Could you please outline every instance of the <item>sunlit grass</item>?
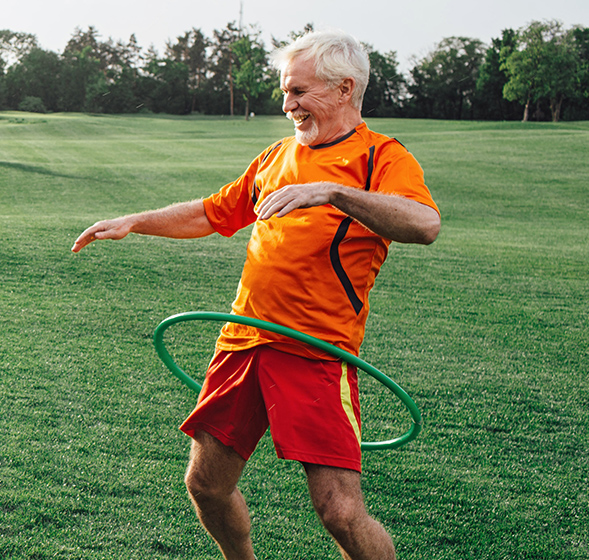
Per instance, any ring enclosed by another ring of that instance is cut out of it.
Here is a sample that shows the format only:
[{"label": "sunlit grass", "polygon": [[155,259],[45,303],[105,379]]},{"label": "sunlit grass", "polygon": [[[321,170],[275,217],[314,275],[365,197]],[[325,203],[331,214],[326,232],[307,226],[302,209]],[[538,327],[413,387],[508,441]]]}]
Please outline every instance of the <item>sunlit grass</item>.
[{"label": "sunlit grass", "polygon": [[[249,232],[186,242],[142,237],[92,245],[77,256],[68,251],[79,232],[95,220],[206,195],[238,175],[266,145],[291,132],[291,123],[281,118],[232,119],[0,114],[0,411],[0,558],[5,559],[211,559],[220,557],[193,514],[182,482],[190,441],[176,428],[193,407],[195,397],[166,371],[154,352],[151,336],[159,321],[174,313],[191,310],[228,311],[239,279]],[[588,558],[589,423],[587,301],[589,242],[587,193],[589,166],[586,159],[589,123],[464,123],[433,121],[373,120],[369,126],[398,138],[417,156],[444,217],[441,237],[430,247],[392,246],[371,298],[372,307],[362,357],[398,381],[414,397],[424,416],[424,430],[417,440],[399,451],[365,453],[363,478],[367,507],[393,534],[401,559],[565,559]],[[335,559],[339,555],[315,518],[307,496],[301,467],[277,460],[266,436],[247,468],[241,487],[250,504],[258,558]],[[382,388],[362,376],[365,440],[388,437],[406,430],[408,418]],[[178,361],[197,378],[209,359],[218,324],[198,325],[173,334]]]}]

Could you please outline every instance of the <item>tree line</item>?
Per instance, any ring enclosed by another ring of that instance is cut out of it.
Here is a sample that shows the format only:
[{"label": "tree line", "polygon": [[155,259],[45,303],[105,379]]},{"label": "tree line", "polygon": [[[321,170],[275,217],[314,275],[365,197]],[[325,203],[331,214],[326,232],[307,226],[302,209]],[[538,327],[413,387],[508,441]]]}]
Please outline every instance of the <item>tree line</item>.
[{"label": "tree line", "polygon": [[[42,50],[33,34],[0,29],[0,109],[45,112],[129,113],[144,112],[187,114],[195,112],[206,114],[278,114],[282,111],[279,79],[268,63],[269,53],[256,26],[241,27],[229,22],[224,29],[214,31],[211,38],[194,28],[166,44],[163,57],[152,47],[146,50],[139,46],[133,34],[127,42],[101,39],[96,28],[76,29],[62,53]],[[519,30],[507,29],[488,46],[476,38],[452,37],[444,39],[422,58],[413,57],[408,75],[400,73],[396,51],[381,53],[366,44],[372,70],[362,109],[365,117],[396,117],[487,120],[589,120],[589,28],[578,26],[567,29],[557,20],[533,22]],[[300,32],[291,32],[290,40],[314,27],[310,23]],[[284,42],[273,38],[271,48],[279,48]]]}]

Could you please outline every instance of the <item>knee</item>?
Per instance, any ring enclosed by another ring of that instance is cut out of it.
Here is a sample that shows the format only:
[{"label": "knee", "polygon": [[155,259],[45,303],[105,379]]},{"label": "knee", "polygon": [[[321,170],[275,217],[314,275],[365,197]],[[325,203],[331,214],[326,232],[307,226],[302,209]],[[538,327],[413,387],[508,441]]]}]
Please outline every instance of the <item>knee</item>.
[{"label": "knee", "polygon": [[202,502],[206,500],[218,501],[226,499],[231,496],[236,489],[239,478],[245,462],[238,454],[223,445],[215,439],[204,432],[197,433],[191,451],[190,459],[185,476],[185,483],[190,496],[195,501]]},{"label": "knee", "polygon": [[185,474],[184,481],[188,492],[190,496],[194,498],[199,496],[207,491],[207,485],[200,474],[197,467],[191,462],[188,466],[187,470]]},{"label": "knee", "polygon": [[201,469],[197,464],[191,461],[186,472],[184,480],[187,490],[190,496],[194,501],[199,502],[207,500],[217,501],[226,497],[232,493],[235,487],[228,488],[225,482],[217,480],[213,477],[207,475],[205,469]]},{"label": "knee", "polygon": [[340,497],[340,499],[332,499],[316,505],[316,510],[318,515],[327,531],[333,535],[336,539],[341,535],[350,534],[355,526],[365,513],[363,504],[356,501]]}]

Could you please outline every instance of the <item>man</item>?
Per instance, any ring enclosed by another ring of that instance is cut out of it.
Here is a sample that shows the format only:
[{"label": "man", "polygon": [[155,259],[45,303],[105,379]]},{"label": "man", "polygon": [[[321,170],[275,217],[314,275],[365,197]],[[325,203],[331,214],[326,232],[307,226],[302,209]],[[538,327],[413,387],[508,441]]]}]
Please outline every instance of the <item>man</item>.
[{"label": "man", "polygon": [[[280,70],[284,112],[294,122],[295,136],[275,143],[256,158],[241,177],[208,198],[97,223],[80,235],[73,248],[74,253],[96,239],[121,239],[131,232],[177,238],[199,238],[216,232],[228,236],[250,224],[254,225],[233,312],[285,325],[325,340],[357,355],[363,336],[368,310],[368,295],[391,241],[428,244],[434,241],[440,228],[439,212],[424,184],[421,167],[399,142],[369,131],[361,116],[361,103],[368,79],[368,58],[356,40],[340,32],[320,32],[307,34],[275,54],[274,64]],[[248,458],[269,425],[279,458],[301,461],[306,471],[311,499],[321,520],[347,559],[394,560],[394,544],[382,526],[366,514],[360,487],[360,420],[356,370],[303,344],[275,334],[233,323],[224,325],[195,410],[180,428],[194,439],[185,481],[199,518],[228,560],[253,560],[248,509],[236,485]]]}]

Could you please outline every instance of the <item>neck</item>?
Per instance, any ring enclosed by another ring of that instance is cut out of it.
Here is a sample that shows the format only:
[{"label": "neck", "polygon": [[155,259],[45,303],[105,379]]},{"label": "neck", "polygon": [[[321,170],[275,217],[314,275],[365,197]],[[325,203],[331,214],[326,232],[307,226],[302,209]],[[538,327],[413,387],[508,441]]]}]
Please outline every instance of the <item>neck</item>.
[{"label": "neck", "polygon": [[339,123],[334,123],[333,131],[317,144],[325,144],[333,142],[348,134],[363,122],[360,110],[354,109],[350,107],[348,111],[341,118]]}]

